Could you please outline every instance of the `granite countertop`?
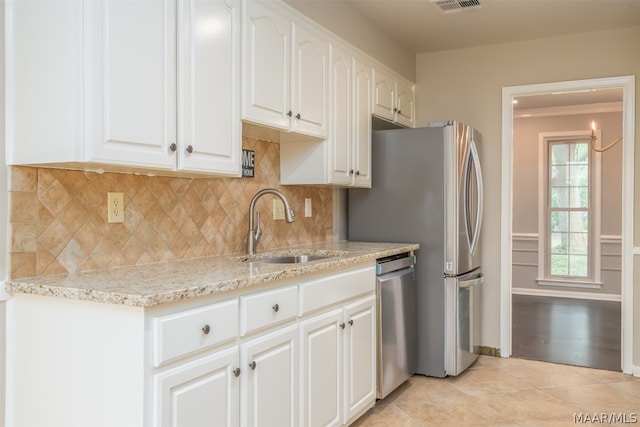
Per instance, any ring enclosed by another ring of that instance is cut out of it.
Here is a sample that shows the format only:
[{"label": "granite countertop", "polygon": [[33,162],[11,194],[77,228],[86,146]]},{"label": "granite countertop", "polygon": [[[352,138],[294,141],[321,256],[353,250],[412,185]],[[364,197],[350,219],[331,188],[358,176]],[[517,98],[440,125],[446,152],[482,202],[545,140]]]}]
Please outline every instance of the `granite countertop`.
[{"label": "granite countertop", "polygon": [[[419,244],[352,242],[330,242],[293,247],[288,249],[269,251],[252,256],[235,254],[95,271],[70,275],[12,279],[6,282],[6,290],[11,293],[23,293],[142,307],[146,307],[261,285],[275,280],[295,277],[325,271],[369,261],[379,258],[419,249]],[[259,259],[274,256],[302,254],[333,255],[329,258],[298,264],[279,264],[261,263]]]}]

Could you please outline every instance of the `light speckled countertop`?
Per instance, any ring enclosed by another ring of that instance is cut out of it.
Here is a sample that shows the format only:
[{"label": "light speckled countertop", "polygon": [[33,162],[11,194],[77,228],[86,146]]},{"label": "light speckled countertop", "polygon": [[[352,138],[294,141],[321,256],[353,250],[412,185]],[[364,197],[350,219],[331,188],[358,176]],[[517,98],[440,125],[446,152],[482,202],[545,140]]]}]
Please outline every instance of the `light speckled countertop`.
[{"label": "light speckled countertop", "polygon": [[[6,290],[11,293],[24,293],[143,307],[148,307],[203,296],[222,293],[241,288],[261,285],[272,281],[325,271],[369,261],[379,258],[419,249],[419,244],[344,242],[331,242],[258,253],[254,258],[241,254],[233,254],[211,257],[88,272],[74,275],[40,277],[8,280]],[[273,264],[251,261],[270,256],[301,254],[333,255],[329,258],[300,264]]]}]

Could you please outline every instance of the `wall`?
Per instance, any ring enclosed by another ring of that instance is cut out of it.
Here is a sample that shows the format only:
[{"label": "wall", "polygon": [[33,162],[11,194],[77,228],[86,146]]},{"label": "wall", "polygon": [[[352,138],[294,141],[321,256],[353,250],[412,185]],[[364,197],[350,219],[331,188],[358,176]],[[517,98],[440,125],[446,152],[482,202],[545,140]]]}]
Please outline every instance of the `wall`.
[{"label": "wall", "polygon": [[[88,172],[26,167],[12,167],[10,171],[9,196],[10,254],[10,276],[14,278],[73,273],[84,271],[240,252],[246,251],[250,201],[258,190],[269,187],[282,190],[298,214],[293,224],[271,220],[273,195],[263,196],[255,206],[262,214],[263,237],[258,245],[258,251],[315,242],[330,241],[332,236],[332,189],[279,185],[279,144],[244,136],[242,147],[256,151],[256,178],[177,178],[108,173],[100,174]],[[124,192],[125,224],[107,224],[106,198],[109,191]],[[304,198],[312,198],[313,218],[304,218]]]},{"label": "wall", "polygon": [[[481,246],[486,282],[483,295],[483,345],[498,348],[500,343],[500,259],[494,255],[500,253],[501,179],[501,99],[503,87],[548,82],[640,74],[640,27],[521,42],[421,54],[417,56],[416,114],[418,127],[427,125],[429,121],[455,118],[473,125],[482,133],[482,145],[480,152],[484,168],[485,194],[485,211]],[[640,324],[640,270],[636,270],[634,277],[635,325]],[[634,365],[640,365],[640,328],[636,327],[634,333]],[[639,206],[636,202],[635,245],[640,245]],[[640,173],[635,173],[636,200],[640,200]],[[640,130],[640,109],[636,108],[636,141]],[[640,171],[640,156],[636,155],[636,168]],[[636,105],[640,95],[640,91],[636,89]],[[640,152],[636,143],[636,154]]]},{"label": "wall", "polygon": [[328,8],[324,1],[290,0],[283,0],[299,12],[321,25],[336,35],[392,69],[411,81],[415,81],[416,73],[416,59],[415,54],[393,40],[383,33],[368,20],[363,17],[348,1],[333,1]]},{"label": "wall", "polygon": [[513,259],[512,282],[513,288],[525,288],[543,290],[572,291],[620,295],[621,265],[622,193],[622,144],[618,143],[601,155],[601,239],[601,269],[603,286],[598,289],[541,286],[537,284],[538,270],[538,210],[539,132],[589,131],[592,120],[602,132],[603,147],[614,141],[622,134],[622,112],[605,113],[576,114],[560,116],[521,118],[514,120],[513,136]]}]

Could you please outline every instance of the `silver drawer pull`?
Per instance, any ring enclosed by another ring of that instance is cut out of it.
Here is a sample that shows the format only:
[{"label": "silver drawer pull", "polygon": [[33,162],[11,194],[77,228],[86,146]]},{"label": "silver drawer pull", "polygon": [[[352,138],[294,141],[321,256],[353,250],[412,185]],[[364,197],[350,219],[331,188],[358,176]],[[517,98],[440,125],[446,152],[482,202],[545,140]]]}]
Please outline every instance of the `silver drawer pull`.
[{"label": "silver drawer pull", "polygon": [[279,310],[279,305],[277,304],[275,304],[272,308],[275,313],[276,311],[276,314]]},{"label": "silver drawer pull", "polygon": [[241,372],[240,368],[236,368],[233,372],[233,373],[235,377],[240,377],[238,376],[242,373]]},{"label": "silver drawer pull", "polygon": [[211,329],[209,325],[207,324],[201,329],[204,334],[207,335],[209,334]]},{"label": "silver drawer pull", "polygon": [[249,367],[252,369],[250,370],[255,370],[256,366],[256,362],[254,361],[252,361],[249,365]]}]

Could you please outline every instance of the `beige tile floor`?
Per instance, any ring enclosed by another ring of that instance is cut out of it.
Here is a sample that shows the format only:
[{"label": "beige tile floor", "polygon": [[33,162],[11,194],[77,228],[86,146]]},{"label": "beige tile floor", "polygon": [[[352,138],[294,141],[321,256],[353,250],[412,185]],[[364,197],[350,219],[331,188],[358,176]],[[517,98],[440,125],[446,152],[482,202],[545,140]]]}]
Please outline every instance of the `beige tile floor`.
[{"label": "beige tile floor", "polygon": [[[583,424],[595,424],[588,417],[603,413],[619,417],[617,422],[601,422],[607,425],[640,425],[640,379],[617,372],[512,358],[482,356],[466,371],[457,377],[438,378],[414,376],[384,399],[380,401],[353,425],[358,427],[481,426],[572,426]],[[575,419],[575,413],[583,417],[581,422]]]}]

